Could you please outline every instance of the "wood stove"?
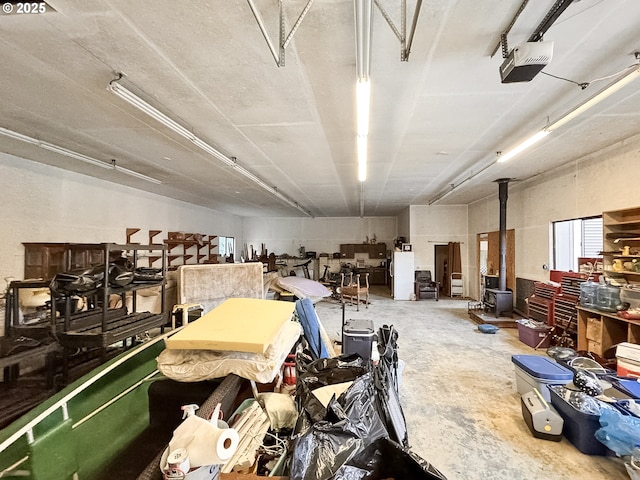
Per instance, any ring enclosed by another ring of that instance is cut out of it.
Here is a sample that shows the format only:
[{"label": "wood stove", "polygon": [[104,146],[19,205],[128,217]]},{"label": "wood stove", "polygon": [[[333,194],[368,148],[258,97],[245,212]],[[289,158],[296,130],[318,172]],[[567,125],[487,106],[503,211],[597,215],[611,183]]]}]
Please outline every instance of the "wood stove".
[{"label": "wood stove", "polygon": [[485,289],[483,301],[486,311],[494,311],[496,318],[503,316],[511,316],[513,308],[513,292],[510,290],[504,290],[487,288]]}]

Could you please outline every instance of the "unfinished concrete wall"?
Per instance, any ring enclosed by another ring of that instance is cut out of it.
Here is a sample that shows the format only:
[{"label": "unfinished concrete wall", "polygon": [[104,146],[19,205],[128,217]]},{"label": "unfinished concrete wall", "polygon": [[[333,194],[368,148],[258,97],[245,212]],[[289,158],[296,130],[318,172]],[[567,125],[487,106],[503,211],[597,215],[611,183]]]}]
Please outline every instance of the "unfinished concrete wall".
[{"label": "unfinished concrete wall", "polygon": [[[544,264],[550,265],[552,253],[550,242],[550,227],[552,222],[603,214],[603,211],[640,206],[640,190],[636,185],[636,177],[640,169],[640,136],[638,136],[577,160],[525,182],[510,184],[507,211],[507,229],[515,229],[515,247],[516,276],[537,280],[549,280],[548,272],[542,268]],[[471,284],[471,295],[477,298],[477,254],[475,245],[477,233],[499,230],[499,204],[497,194],[469,205],[469,216],[470,274],[474,280]]]},{"label": "unfinished concrete wall", "polygon": [[134,241],[146,244],[146,232],[150,229],[169,231],[197,232],[207,234],[235,236],[241,246],[242,242],[242,218],[168,198],[4,154],[0,154],[0,216],[2,223],[0,230],[0,288],[4,288],[4,277],[24,278],[24,248],[20,242],[64,242],[95,243],[108,242],[125,243],[125,230],[129,227],[141,228]]},{"label": "unfinished concrete wall", "polygon": [[430,270],[435,274],[435,245],[445,245],[451,242],[461,242],[460,249],[462,263],[462,272],[466,283],[468,275],[468,245],[467,241],[468,235],[468,214],[466,205],[412,205],[410,209],[410,237],[414,254],[415,270]]},{"label": "unfinished concrete wall", "polygon": [[307,251],[314,251],[318,253],[328,253],[339,252],[340,244],[361,243],[376,237],[377,242],[383,242],[387,245],[387,249],[391,249],[397,233],[397,217],[363,217],[297,218],[252,218],[244,218],[244,237],[247,244],[252,246],[259,253],[263,242],[268,252],[278,255],[285,253],[292,256],[298,256],[299,248],[303,245]]}]

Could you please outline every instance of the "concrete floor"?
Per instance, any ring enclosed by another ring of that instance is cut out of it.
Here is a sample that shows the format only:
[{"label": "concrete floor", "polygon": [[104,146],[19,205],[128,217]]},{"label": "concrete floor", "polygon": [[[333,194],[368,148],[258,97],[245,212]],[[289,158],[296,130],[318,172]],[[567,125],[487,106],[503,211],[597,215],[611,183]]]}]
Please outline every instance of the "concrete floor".
[{"label": "concrete floor", "polygon": [[[388,289],[380,287],[373,292],[369,309],[346,305],[346,318],[372,319],[376,329],[385,324],[395,326],[399,333],[399,357],[406,362],[400,394],[409,434],[409,440],[413,451],[431,463],[450,479],[483,480],[487,479],[530,480],[550,479],[559,480],[621,480],[629,478],[620,459],[584,455],[566,440],[554,442],[533,438],[521,415],[520,396],[516,390],[514,368],[510,357],[514,354],[546,354],[542,351],[537,352],[519,341],[517,330],[504,328],[494,335],[481,334],[467,314],[467,300],[451,299],[408,301],[391,301]],[[331,338],[340,338],[342,314],[340,304],[321,301],[316,306],[319,317]]]}]

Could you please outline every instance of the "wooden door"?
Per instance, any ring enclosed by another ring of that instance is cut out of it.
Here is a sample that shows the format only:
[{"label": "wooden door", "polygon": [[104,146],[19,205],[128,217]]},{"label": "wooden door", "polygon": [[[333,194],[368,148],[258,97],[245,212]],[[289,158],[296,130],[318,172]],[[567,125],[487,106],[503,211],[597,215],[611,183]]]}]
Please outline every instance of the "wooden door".
[{"label": "wooden door", "polygon": [[[488,241],[487,264],[487,275],[499,275],[499,241],[500,235],[499,230],[485,234]],[[506,255],[507,268],[506,269],[506,286],[515,292],[515,231],[512,229],[506,231],[507,250]],[[478,235],[478,253],[480,250],[480,238],[483,235]],[[478,262],[479,260],[479,252],[478,254]],[[478,272],[480,269],[478,264],[478,266]]]}]

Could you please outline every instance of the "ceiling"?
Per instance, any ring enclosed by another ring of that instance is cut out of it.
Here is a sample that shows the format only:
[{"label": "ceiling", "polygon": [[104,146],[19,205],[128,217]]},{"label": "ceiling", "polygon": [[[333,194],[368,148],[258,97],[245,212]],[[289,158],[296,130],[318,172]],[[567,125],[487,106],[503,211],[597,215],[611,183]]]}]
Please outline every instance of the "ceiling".
[{"label": "ceiling", "polygon": [[[304,216],[303,209],[313,216],[393,216],[411,204],[468,203],[497,192],[495,179],[503,177],[524,180],[640,133],[640,79],[628,85],[509,162],[496,164],[496,152],[507,150],[608,85],[614,79],[591,81],[620,71],[637,62],[633,53],[640,50],[640,0],[575,0],[548,31],[543,40],[554,42],[553,60],[542,71],[577,82],[591,82],[585,90],[573,83],[540,73],[531,82],[502,84],[498,69],[503,60],[499,42],[524,0],[423,0],[408,63],[401,61],[401,44],[379,9],[374,7],[371,60],[371,110],[368,175],[363,185],[357,180],[355,92],[356,70],[353,0],[318,0],[312,3],[284,53],[284,66],[278,68],[246,0],[173,1],[161,0],[49,0],[54,10],[43,14],[5,15],[0,19],[0,126],[63,148],[161,180],[161,184],[150,183],[117,170],[103,168],[30,143],[0,135],[0,151],[240,216]],[[119,83],[229,157],[302,208],[298,210],[106,89],[119,72],[126,74]],[[556,0],[529,1],[507,36],[509,48],[527,40]],[[276,0],[254,0],[272,41],[277,45],[279,13]],[[284,0],[286,34],[290,31],[308,0]],[[401,29],[401,0],[378,0],[397,28]],[[407,0],[407,28],[409,32],[416,0]],[[455,185],[453,192],[438,200]]]}]

